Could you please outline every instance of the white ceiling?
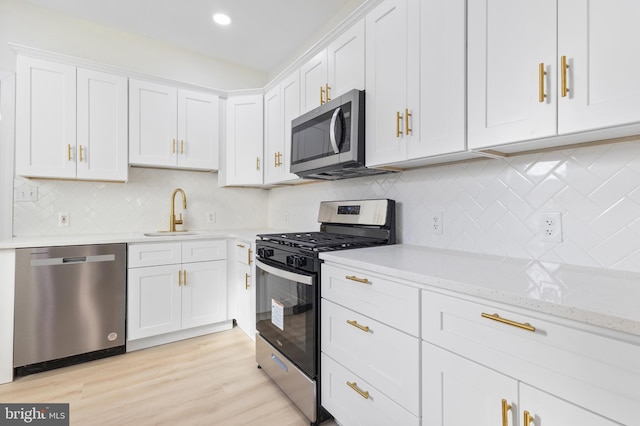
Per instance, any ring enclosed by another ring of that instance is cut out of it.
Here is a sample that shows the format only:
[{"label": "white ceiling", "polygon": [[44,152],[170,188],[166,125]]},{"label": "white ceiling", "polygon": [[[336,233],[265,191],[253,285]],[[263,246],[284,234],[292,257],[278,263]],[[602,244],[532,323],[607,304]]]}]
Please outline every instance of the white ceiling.
[{"label": "white ceiling", "polygon": [[[116,28],[198,52],[205,55],[268,73],[296,54],[301,45],[308,44],[329,22],[333,27],[366,0],[24,0],[34,5],[70,16]],[[232,25],[221,27],[213,23],[212,16],[214,12],[224,12],[232,18]]]}]

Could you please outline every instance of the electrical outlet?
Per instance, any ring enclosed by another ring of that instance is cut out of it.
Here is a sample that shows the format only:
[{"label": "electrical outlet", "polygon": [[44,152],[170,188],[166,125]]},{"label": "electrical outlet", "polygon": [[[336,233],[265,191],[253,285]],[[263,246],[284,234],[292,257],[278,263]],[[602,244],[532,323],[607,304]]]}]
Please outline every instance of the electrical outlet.
[{"label": "electrical outlet", "polygon": [[16,202],[36,202],[38,199],[38,186],[31,186],[25,184],[15,190],[15,198]]},{"label": "electrical outlet", "polygon": [[441,212],[432,212],[431,216],[430,214],[431,220],[431,232],[434,234],[442,234],[443,232],[443,213]]},{"label": "electrical outlet", "polygon": [[61,227],[68,227],[69,225],[69,213],[67,212],[58,212],[58,226]]},{"label": "electrical outlet", "polygon": [[214,212],[207,212],[207,216],[206,217],[207,223],[212,224],[214,224],[216,221],[216,213]]},{"label": "electrical outlet", "polygon": [[561,213],[545,213],[540,216],[540,237],[541,241],[552,242],[562,242],[562,226]]}]

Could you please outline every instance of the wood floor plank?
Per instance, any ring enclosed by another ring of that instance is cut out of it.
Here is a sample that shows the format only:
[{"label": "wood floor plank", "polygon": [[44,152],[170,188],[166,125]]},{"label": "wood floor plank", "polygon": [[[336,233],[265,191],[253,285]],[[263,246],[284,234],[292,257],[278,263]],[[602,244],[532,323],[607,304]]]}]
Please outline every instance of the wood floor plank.
[{"label": "wood floor plank", "polygon": [[81,364],[19,378],[12,383],[0,385],[0,403],[69,403],[71,425],[202,425],[242,426],[246,425],[283,426],[306,426],[310,423],[302,414],[256,364],[254,344],[238,327],[231,330]]}]

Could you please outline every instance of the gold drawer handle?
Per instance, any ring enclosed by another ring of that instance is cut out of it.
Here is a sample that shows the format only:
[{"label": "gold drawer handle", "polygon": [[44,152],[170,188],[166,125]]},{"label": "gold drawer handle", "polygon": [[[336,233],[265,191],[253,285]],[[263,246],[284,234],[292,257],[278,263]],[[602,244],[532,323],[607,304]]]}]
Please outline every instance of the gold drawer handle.
[{"label": "gold drawer handle", "polygon": [[406,135],[409,135],[413,130],[414,129],[410,128],[410,122],[409,120],[411,116],[412,118],[412,114],[410,113],[408,108],[405,108],[405,129]]},{"label": "gold drawer handle", "polygon": [[404,133],[401,131],[400,124],[402,119],[402,115],[398,110],[396,113],[396,137],[399,138]]},{"label": "gold drawer handle", "polygon": [[346,276],[345,278],[349,280],[355,281],[360,283],[369,284],[370,284],[370,281],[368,279],[364,278],[360,278],[356,276]]},{"label": "gold drawer handle", "polygon": [[72,145],[68,144],[67,149],[67,160],[70,161],[71,161],[71,146]]},{"label": "gold drawer handle", "polygon": [[250,265],[252,264],[252,254],[253,252],[251,248],[249,248],[247,252],[248,254],[247,260],[247,264]]},{"label": "gold drawer handle", "polygon": [[345,383],[365,399],[369,399],[369,392],[367,391],[363,391],[359,388],[358,387],[356,382],[350,382],[348,381]]},{"label": "gold drawer handle", "polygon": [[544,63],[540,63],[539,66],[539,102],[542,103],[544,102],[546,97],[545,90],[545,77],[547,74],[545,70],[545,66]]},{"label": "gold drawer handle", "polygon": [[531,415],[528,411],[525,410],[524,413],[524,422],[523,426],[528,426],[533,422],[535,421],[535,417]]},{"label": "gold drawer handle", "polygon": [[237,244],[236,247],[241,248],[245,248],[245,245],[241,244]]},{"label": "gold drawer handle", "polygon": [[528,323],[521,323],[500,317],[497,313],[493,314],[481,313],[482,317],[505,324],[509,325],[526,330],[534,333],[537,329]]},{"label": "gold drawer handle", "polygon": [[250,275],[247,273],[245,273],[245,289],[248,289],[250,287],[249,282]]},{"label": "gold drawer handle", "polygon": [[569,91],[570,91],[568,87],[567,80],[567,70],[570,66],[567,63],[567,57],[563,55],[562,57],[561,55],[561,91],[562,97],[566,97]]},{"label": "gold drawer handle", "polygon": [[508,417],[508,411],[512,409],[512,405],[508,404],[507,400],[503,399],[502,400],[502,426],[509,426]]},{"label": "gold drawer handle", "polygon": [[358,324],[356,320],[347,320],[346,322],[351,325],[365,332],[369,332],[369,330],[370,330],[368,326],[365,326]]},{"label": "gold drawer handle", "polygon": [[178,282],[179,286],[182,286],[182,272],[180,269],[178,272]]}]

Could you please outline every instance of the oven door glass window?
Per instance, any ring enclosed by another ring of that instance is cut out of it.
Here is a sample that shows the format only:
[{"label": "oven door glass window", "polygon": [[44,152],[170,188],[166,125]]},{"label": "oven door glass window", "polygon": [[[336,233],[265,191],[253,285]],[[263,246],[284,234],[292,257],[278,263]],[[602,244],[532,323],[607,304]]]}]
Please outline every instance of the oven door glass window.
[{"label": "oven door glass window", "polygon": [[317,361],[315,352],[316,338],[315,323],[317,319],[316,298],[316,274],[302,274],[286,270],[257,261],[256,310],[256,328],[263,338],[311,377],[315,377]]}]

